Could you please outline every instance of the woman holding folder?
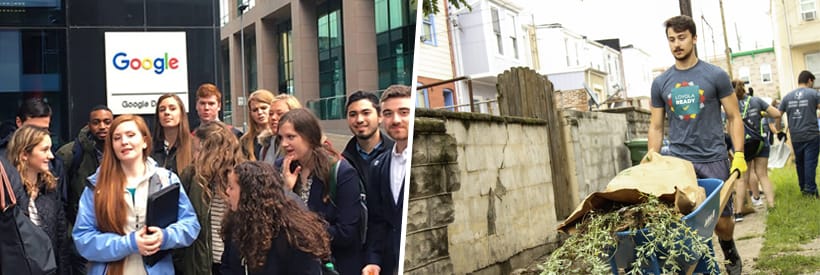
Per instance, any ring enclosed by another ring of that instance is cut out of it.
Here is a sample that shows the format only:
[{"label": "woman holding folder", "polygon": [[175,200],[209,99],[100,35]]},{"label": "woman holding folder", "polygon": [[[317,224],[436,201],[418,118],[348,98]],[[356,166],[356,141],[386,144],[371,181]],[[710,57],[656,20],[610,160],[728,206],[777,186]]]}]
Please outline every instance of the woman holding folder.
[{"label": "woman holding folder", "polygon": [[148,199],[151,194],[175,184],[179,184],[179,178],[173,173],[157,165],[148,155],[151,151],[151,136],[143,118],[133,115],[121,115],[114,120],[111,126],[112,132],[107,136],[101,164],[96,173],[88,178],[89,182],[81,197],[78,216],[73,231],[74,242],[80,254],[90,262],[89,275],[110,274],[116,275],[127,274],[174,274],[174,269],[171,257],[167,254],[151,266],[143,259],[161,251],[189,246],[197,237],[200,227],[190,202],[183,189],[179,190],[175,222],[164,228],[146,225],[146,211],[148,207]]}]

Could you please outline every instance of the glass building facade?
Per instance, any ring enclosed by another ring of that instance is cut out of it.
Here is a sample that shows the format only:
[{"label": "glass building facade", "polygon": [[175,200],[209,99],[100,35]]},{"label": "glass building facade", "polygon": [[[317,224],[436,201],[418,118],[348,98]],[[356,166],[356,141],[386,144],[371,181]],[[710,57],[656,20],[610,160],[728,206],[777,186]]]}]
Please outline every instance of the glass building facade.
[{"label": "glass building facade", "polygon": [[412,81],[413,55],[416,39],[415,33],[417,9],[415,5],[411,5],[410,0],[375,0],[375,8],[379,78],[379,88],[383,89],[393,84],[402,84],[409,85]]}]

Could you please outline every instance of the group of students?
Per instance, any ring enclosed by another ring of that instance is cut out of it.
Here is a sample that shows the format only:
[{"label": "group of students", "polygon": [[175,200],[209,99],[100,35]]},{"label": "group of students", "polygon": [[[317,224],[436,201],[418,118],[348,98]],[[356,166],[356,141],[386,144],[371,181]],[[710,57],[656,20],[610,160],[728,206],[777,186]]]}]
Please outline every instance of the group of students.
[{"label": "group of students", "polygon": [[[374,93],[358,91],[351,96],[346,107],[361,107],[364,101],[371,106],[353,111],[377,118],[374,124],[367,123],[365,133],[382,125],[391,137],[379,136],[379,150],[363,145],[353,156],[336,152],[323,134],[318,119],[292,96],[257,90],[248,98],[250,125],[246,133],[220,122],[221,94],[214,84],[203,84],[197,90],[196,108],[201,124],[191,131],[184,102],[174,94],[163,94],[157,101],[153,133],[141,116],[126,114],[115,117],[106,106],[93,107],[89,115],[89,121],[74,140],[64,145],[53,155],[48,129],[52,110],[41,98],[23,101],[15,123],[0,142],[0,156],[24,213],[51,238],[59,274],[327,274],[334,271],[340,274],[397,274],[404,182],[406,171],[408,128],[412,105],[409,86],[393,85],[385,90],[380,99]],[[146,212],[149,195],[175,184],[181,185],[176,221],[163,228],[146,225]],[[357,132],[365,118],[350,125],[358,145],[373,141],[373,135],[362,137]],[[149,265],[145,258],[161,252],[165,253],[158,262]]]}]

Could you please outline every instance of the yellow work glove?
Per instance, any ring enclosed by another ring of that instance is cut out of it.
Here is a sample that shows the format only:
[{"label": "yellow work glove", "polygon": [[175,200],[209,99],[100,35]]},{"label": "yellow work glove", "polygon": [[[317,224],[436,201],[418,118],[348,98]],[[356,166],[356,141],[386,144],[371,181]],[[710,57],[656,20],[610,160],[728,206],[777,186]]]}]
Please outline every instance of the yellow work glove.
[{"label": "yellow work glove", "polygon": [[740,174],[744,174],[747,169],[744,152],[735,152],[733,155],[732,165],[730,169],[730,173],[736,169],[739,170]]}]

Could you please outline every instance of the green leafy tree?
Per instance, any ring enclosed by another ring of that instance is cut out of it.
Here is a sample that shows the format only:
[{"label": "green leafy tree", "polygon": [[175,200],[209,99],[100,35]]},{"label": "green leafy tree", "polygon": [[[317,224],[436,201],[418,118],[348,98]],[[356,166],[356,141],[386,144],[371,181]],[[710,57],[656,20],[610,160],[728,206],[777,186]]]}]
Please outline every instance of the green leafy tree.
[{"label": "green leafy tree", "polygon": [[[440,12],[438,4],[439,1],[446,1],[444,0],[423,0],[422,5],[422,11],[425,16],[432,14],[436,14]],[[466,1],[468,0],[450,0],[448,2],[457,8],[466,7],[471,9],[470,5]],[[413,0],[414,5],[416,0]]]}]

